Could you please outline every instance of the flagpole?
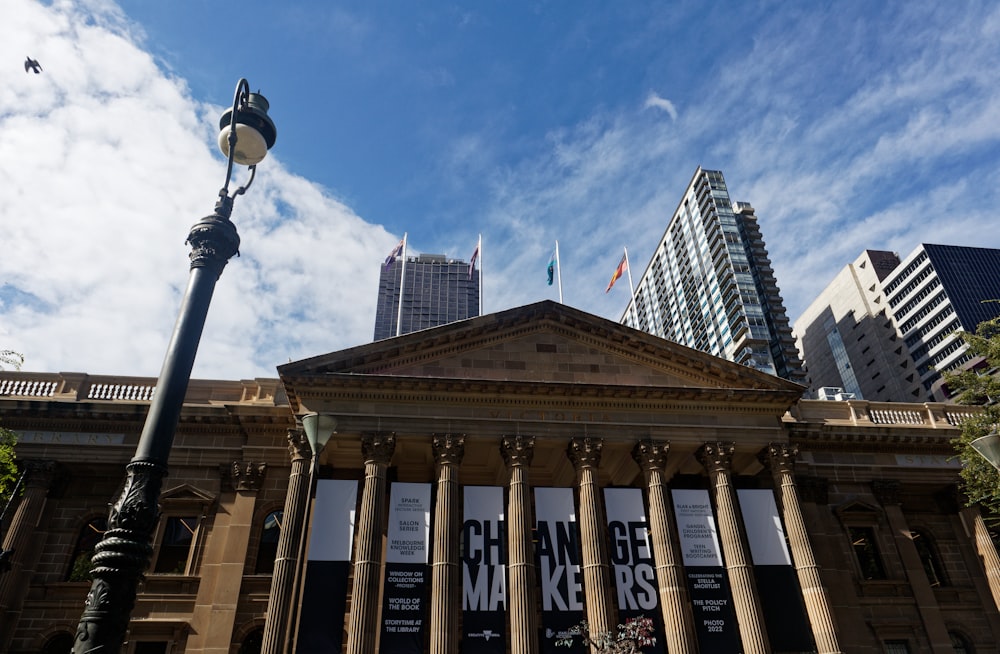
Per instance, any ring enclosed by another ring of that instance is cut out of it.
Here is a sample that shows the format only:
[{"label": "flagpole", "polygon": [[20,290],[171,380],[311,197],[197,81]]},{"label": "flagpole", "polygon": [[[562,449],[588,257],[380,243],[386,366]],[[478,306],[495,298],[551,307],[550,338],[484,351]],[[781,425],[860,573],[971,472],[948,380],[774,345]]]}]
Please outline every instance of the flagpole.
[{"label": "flagpole", "polygon": [[479,299],[479,315],[483,316],[483,262],[482,241],[482,237],[480,232],[478,239],[477,249],[479,262],[479,287],[478,291]]},{"label": "flagpole", "polygon": [[632,307],[635,318],[635,327],[638,329],[639,322],[638,317],[637,310],[635,306],[635,292],[631,272],[631,267],[628,258],[627,247],[623,246],[626,266],[630,288],[630,306]]},{"label": "flagpole", "polygon": [[402,313],[403,299],[404,291],[406,256],[407,234],[408,233],[404,232],[401,260],[402,269],[401,270],[399,292],[399,301],[397,309],[397,323],[395,336],[399,336],[401,331]]},{"label": "flagpole", "polygon": [[563,294],[561,278],[561,270],[559,254],[559,248],[558,240],[555,241],[556,271],[558,280],[559,294],[559,301],[562,305],[563,301]]}]

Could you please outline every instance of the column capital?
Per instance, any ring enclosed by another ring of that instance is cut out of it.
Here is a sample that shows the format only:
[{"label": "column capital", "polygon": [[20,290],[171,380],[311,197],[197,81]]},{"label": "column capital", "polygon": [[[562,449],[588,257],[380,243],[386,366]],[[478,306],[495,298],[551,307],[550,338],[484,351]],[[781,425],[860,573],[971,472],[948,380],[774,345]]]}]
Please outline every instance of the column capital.
[{"label": "column capital", "polygon": [[507,467],[530,466],[533,456],[534,436],[510,435],[502,436],[501,443],[501,454]]},{"label": "column capital", "polygon": [[229,482],[235,491],[249,491],[256,492],[260,490],[265,476],[267,467],[266,463],[247,461],[234,461],[227,465],[223,464],[220,466],[223,480]]},{"label": "column capital", "polygon": [[435,460],[438,465],[457,465],[461,464],[464,454],[464,448],[465,434],[434,434],[432,437],[432,448]]},{"label": "column capital", "polygon": [[362,451],[364,460],[366,464],[373,463],[388,465],[393,455],[396,441],[394,432],[379,432],[377,433],[368,433],[361,436]]},{"label": "column capital", "polygon": [[26,489],[31,487],[48,489],[55,477],[58,469],[58,464],[55,460],[31,459],[23,461],[23,469],[26,474],[24,481]]},{"label": "column capital", "polygon": [[883,505],[897,505],[901,503],[900,496],[900,489],[901,485],[899,480],[891,479],[876,479],[871,482],[872,490],[877,500]]},{"label": "column capital", "polygon": [[735,444],[732,442],[712,442],[704,444],[697,452],[696,455],[698,459],[707,470],[711,473],[729,472],[731,467],[732,457],[735,451]]},{"label": "column capital", "polygon": [[576,470],[590,467],[596,469],[599,467],[603,444],[603,439],[599,438],[583,437],[573,437],[570,442],[567,449],[567,455]]},{"label": "column capital", "polygon": [[779,443],[775,442],[771,443],[758,454],[758,459],[766,467],[770,467],[773,473],[785,472],[792,473],[794,470],[794,465],[799,453],[798,445],[787,443]]},{"label": "column capital", "polygon": [[644,472],[655,470],[663,471],[665,468],[670,445],[668,441],[655,441],[648,439],[643,439],[636,444],[632,451],[632,457]]},{"label": "column capital", "polygon": [[311,449],[303,428],[291,428],[287,430],[288,450],[292,462],[306,460],[310,460],[312,456]]}]

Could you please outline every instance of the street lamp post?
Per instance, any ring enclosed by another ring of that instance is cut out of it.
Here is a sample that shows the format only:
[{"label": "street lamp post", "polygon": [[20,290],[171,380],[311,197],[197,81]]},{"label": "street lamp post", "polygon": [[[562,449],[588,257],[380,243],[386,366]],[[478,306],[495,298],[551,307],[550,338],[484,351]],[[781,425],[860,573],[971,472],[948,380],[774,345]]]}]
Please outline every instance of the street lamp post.
[{"label": "street lamp post", "polygon": [[[135,454],[126,468],[126,480],[121,494],[110,510],[107,530],[95,548],[91,573],[94,579],[78,626],[73,654],[117,654],[120,650],[136,598],[137,585],[148,565],[152,549],[150,541],[158,519],[158,503],[162,482],[167,473],[167,463],[199,343],[216,283],[229,259],[238,252],[240,238],[230,218],[235,197],[244,193],[253,181],[256,167],[276,141],[276,128],[267,114],[268,104],[263,96],[250,92],[247,80],[242,78],[237,85],[232,108],[221,118],[219,144],[228,161],[226,179],[213,213],[197,222],[190,231],[187,241],[191,246],[189,280]],[[251,174],[248,182],[231,193],[229,189],[234,163],[248,166]]]}]

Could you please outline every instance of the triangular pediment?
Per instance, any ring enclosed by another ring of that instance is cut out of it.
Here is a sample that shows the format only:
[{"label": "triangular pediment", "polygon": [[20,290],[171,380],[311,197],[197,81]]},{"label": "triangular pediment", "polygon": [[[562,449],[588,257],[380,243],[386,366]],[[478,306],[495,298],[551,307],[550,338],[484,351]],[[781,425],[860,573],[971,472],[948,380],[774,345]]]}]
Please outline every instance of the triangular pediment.
[{"label": "triangular pediment", "polygon": [[182,484],[171,488],[162,492],[159,499],[161,505],[166,505],[178,507],[182,506],[203,507],[211,505],[215,500],[215,495],[203,490],[188,484]]},{"label": "triangular pediment", "polygon": [[747,389],[801,392],[801,387],[793,383],[551,301],[537,303],[376,342],[280,366],[279,373],[286,386],[291,380],[324,375],[370,376],[445,380],[577,384],[581,385],[666,388]]}]

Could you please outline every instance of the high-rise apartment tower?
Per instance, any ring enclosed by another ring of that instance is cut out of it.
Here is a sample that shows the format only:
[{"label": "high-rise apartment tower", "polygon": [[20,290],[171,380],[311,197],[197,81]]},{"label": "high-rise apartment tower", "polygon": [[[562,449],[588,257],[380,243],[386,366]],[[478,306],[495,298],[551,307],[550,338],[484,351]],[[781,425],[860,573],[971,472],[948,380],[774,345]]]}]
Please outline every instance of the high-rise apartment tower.
[{"label": "high-rise apartment tower", "polygon": [[[470,263],[436,254],[421,254],[416,256],[407,256],[404,264],[402,257],[381,268],[374,335],[375,341],[478,316],[480,312],[480,278],[477,270],[472,270]],[[403,287],[400,303],[401,279]],[[400,307],[403,316],[399,320]]]},{"label": "high-rise apartment tower", "polygon": [[818,393],[824,387],[839,387],[858,398],[873,401],[939,401],[948,397],[942,373],[982,363],[967,352],[964,342],[955,335],[956,330],[974,332],[979,323],[1000,315],[1000,294],[1000,250],[983,248],[922,244],[902,260],[893,252],[866,250],[856,261],[843,269],[795,322],[794,331],[808,371],[810,390]]},{"label": "high-rise apartment tower", "polygon": [[805,379],[788,319],[753,208],[745,202],[732,202],[722,173],[698,167],[635,290],[634,303],[627,308],[622,318],[624,324],[729,360],[797,382]]}]

